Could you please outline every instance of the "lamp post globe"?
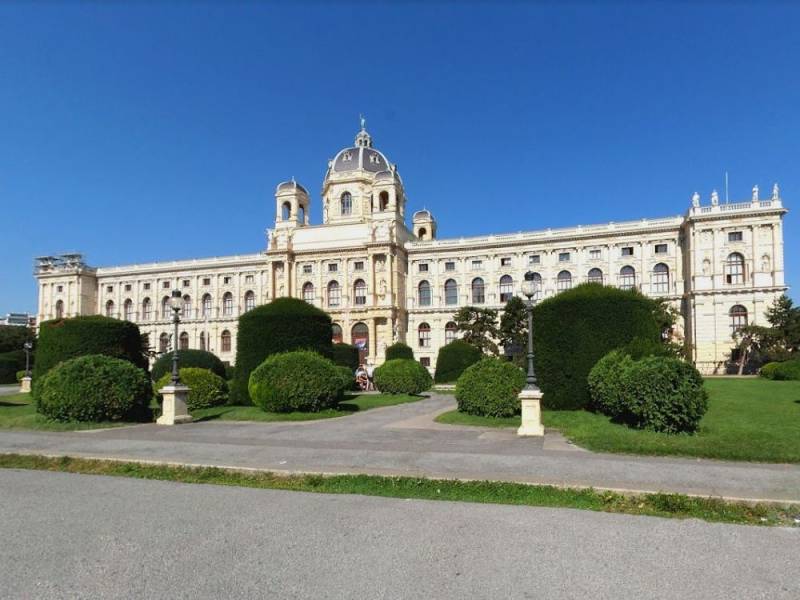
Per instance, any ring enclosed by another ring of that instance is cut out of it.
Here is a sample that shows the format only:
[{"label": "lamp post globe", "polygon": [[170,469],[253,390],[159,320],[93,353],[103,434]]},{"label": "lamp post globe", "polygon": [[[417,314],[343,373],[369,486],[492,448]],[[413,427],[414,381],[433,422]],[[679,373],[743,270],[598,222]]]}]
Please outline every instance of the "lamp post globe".
[{"label": "lamp post globe", "polygon": [[179,369],[179,334],[178,332],[180,320],[180,312],[182,303],[182,299],[180,290],[174,289],[171,294],[170,303],[173,313],[174,334],[173,339],[173,346],[172,369],[171,381],[173,386],[180,384]]}]

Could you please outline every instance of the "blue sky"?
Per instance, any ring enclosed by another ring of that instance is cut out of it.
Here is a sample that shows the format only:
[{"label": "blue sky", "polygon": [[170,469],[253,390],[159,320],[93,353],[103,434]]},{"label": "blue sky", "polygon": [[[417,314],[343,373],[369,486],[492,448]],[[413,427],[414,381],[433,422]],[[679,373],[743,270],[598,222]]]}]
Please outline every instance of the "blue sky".
[{"label": "blue sky", "polygon": [[[800,190],[800,6],[789,4],[696,4],[396,3],[107,3],[0,3],[0,312],[36,310],[36,287],[31,273],[33,256],[78,250],[95,266],[254,252],[265,248],[264,229],[274,221],[274,185],[293,176],[313,192],[312,222],[322,218],[318,192],[328,159],[351,142],[363,112],[376,145],[400,168],[413,209],[427,206],[438,218],[440,238],[681,214],[696,189],[707,204],[712,188],[723,189],[724,171],[729,171],[731,201],[747,199],[755,182],[766,195],[777,180],[790,210]],[[800,285],[798,217],[792,212],[786,217],[785,248],[788,284]]]}]

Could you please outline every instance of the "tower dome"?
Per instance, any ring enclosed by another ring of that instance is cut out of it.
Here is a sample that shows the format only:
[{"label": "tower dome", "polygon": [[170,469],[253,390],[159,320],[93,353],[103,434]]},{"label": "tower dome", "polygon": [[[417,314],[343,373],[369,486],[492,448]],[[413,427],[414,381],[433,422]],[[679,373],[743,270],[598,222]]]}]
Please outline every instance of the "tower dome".
[{"label": "tower dome", "polygon": [[344,148],[338,152],[334,158],[330,161],[328,171],[325,176],[326,181],[332,174],[344,174],[361,171],[372,175],[383,172],[394,172],[395,168],[389,161],[383,153],[373,147],[372,139],[365,127],[365,121],[362,117],[360,130],[356,135],[353,146]]}]

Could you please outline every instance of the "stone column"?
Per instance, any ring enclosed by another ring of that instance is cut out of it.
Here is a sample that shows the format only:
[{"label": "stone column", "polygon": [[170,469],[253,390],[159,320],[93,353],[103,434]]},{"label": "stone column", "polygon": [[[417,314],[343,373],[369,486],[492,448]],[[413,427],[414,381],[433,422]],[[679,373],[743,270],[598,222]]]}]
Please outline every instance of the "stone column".
[{"label": "stone column", "polygon": [[523,389],[518,396],[521,402],[521,425],[518,429],[517,436],[544,436],[544,428],[541,422],[541,404],[542,392],[537,388],[532,389]]}]

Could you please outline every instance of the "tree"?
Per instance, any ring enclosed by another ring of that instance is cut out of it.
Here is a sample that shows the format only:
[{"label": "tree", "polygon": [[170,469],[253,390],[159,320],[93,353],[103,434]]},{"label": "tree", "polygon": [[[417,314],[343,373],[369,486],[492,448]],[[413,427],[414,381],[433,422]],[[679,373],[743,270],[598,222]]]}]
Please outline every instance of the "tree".
[{"label": "tree", "polygon": [[784,349],[789,353],[800,351],[800,307],[793,306],[793,301],[785,293],[778,298],[774,300],[772,304],[766,311],[766,319],[776,331]]},{"label": "tree", "polygon": [[21,351],[25,342],[34,340],[33,330],[27,327],[8,325],[0,325],[0,353],[17,351]]},{"label": "tree", "polygon": [[464,341],[477,348],[486,354],[498,355],[498,347],[495,340],[499,338],[499,331],[497,325],[497,318],[498,314],[496,310],[479,308],[472,306],[464,306],[454,314],[454,321]]},{"label": "tree", "polygon": [[758,363],[787,360],[795,356],[800,348],[800,308],[793,306],[792,300],[784,294],[774,300],[770,307],[766,308],[766,319],[770,326],[768,327],[750,324],[740,328],[732,334],[738,354],[736,361],[738,365],[738,373],[742,374],[748,361],[754,361]]},{"label": "tree", "polygon": [[528,330],[527,323],[527,308],[525,302],[517,296],[513,296],[506,304],[500,319],[499,336],[500,345],[512,351],[514,361],[519,364],[523,363],[526,355]]}]

